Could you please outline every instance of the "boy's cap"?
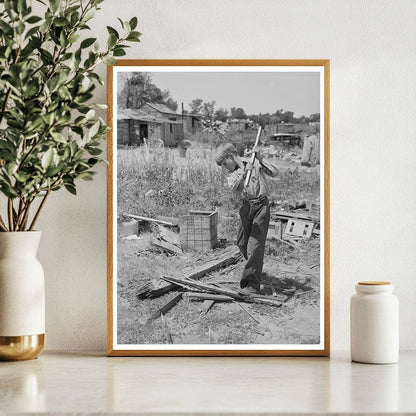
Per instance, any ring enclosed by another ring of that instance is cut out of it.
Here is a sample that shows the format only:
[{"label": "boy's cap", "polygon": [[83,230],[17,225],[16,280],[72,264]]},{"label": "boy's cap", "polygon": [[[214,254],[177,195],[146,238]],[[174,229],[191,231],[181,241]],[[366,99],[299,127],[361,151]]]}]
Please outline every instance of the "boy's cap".
[{"label": "boy's cap", "polygon": [[229,143],[224,143],[217,147],[216,153],[215,160],[218,165],[222,165],[221,164],[226,157],[231,154],[237,155],[238,153],[236,148],[233,144]]}]

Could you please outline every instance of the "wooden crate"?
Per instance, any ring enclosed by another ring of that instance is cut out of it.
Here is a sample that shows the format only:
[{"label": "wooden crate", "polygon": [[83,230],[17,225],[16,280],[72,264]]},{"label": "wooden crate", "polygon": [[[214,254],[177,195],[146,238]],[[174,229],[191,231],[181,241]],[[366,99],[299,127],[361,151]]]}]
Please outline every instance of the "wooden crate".
[{"label": "wooden crate", "polygon": [[180,227],[180,238],[181,246],[183,251],[206,251],[215,248],[217,244],[218,212],[214,211],[190,211],[189,214],[181,218]]},{"label": "wooden crate", "polygon": [[307,221],[296,219],[289,219],[285,229],[285,234],[291,236],[295,236],[309,239],[311,237],[314,227],[314,223],[311,221]]}]

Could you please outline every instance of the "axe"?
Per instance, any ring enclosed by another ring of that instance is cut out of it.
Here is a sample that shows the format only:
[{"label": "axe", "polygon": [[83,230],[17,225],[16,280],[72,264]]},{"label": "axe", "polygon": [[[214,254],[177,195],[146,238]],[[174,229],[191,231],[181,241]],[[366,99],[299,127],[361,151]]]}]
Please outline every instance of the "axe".
[{"label": "axe", "polygon": [[[248,185],[250,181],[252,172],[252,169],[248,169],[246,175],[244,183],[244,184],[245,189]],[[263,127],[259,126],[255,142],[254,147],[257,147],[259,142],[262,128]],[[252,153],[250,160],[252,166],[256,158],[256,153]]]}]

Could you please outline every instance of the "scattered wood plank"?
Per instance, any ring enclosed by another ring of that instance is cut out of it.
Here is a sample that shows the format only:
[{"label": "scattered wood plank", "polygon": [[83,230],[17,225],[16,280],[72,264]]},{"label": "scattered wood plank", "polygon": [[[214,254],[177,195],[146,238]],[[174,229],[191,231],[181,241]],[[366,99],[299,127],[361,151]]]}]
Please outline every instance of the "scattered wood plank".
[{"label": "scattered wood plank", "polygon": [[294,213],[286,211],[276,211],[278,212],[273,212],[271,216],[274,218],[278,218],[282,219],[287,220],[290,218],[293,218],[307,220],[312,221],[319,222],[319,218],[318,216],[310,215],[299,213]]},{"label": "scattered wood plank", "polygon": [[180,278],[173,276],[163,276],[162,279],[170,283],[174,283],[181,287],[186,288],[193,288],[205,292],[212,293],[216,293],[222,295],[229,296],[233,298],[242,299],[242,296],[236,292],[230,289],[222,288],[210,285],[195,281],[191,279],[185,278]]},{"label": "scattered wood plank", "polygon": [[256,322],[259,324],[261,323],[246,309],[240,304],[242,303],[237,302],[238,306],[246,313]]},{"label": "scattered wood plank", "polygon": [[166,227],[160,224],[157,224],[159,232],[160,238],[167,242],[176,246],[180,248],[181,247],[180,242],[180,238],[179,234],[172,231]]},{"label": "scattered wood plank", "polygon": [[[215,259],[191,270],[183,277],[187,279],[196,280],[207,274],[220,268],[230,265],[239,261],[243,257],[238,249],[232,248],[219,256]],[[152,280],[140,288],[139,289],[136,295],[139,299],[156,297],[166,293],[178,286],[171,283],[167,283],[166,281]]]},{"label": "scattered wood plank", "polygon": [[187,292],[186,291],[185,296],[187,296],[189,300],[201,300],[206,301],[204,300],[223,301],[227,302],[229,301],[233,301],[233,298],[229,296],[216,294],[199,292]]},{"label": "scattered wood plank", "polygon": [[291,244],[295,247],[297,248],[301,248],[301,245],[295,241],[291,238],[287,236],[285,236],[283,241],[284,241]]},{"label": "scattered wood plank", "polygon": [[310,276],[316,276],[319,274],[317,273],[308,273],[299,271],[289,270],[279,269],[278,272],[290,274],[294,274]]},{"label": "scattered wood plank", "polygon": [[202,310],[201,315],[206,315],[211,309],[215,303],[217,301],[213,300],[205,300],[202,305],[201,310]]},{"label": "scattered wood plank", "polygon": [[277,293],[275,288],[272,282],[269,283],[269,284],[272,291],[272,295],[275,297],[277,297]]},{"label": "scattered wood plank", "polygon": [[180,220],[181,219],[173,217],[159,216],[155,216],[156,219],[164,222],[173,224],[173,226],[179,226]]},{"label": "scattered wood plank", "polygon": [[169,276],[164,276],[161,278],[170,283],[174,283],[181,287],[188,289],[190,288],[198,290],[202,292],[215,293],[222,295],[229,296],[237,300],[252,303],[257,303],[280,307],[281,303],[273,299],[268,298],[264,296],[251,294],[242,294],[236,291],[227,288],[222,288],[211,285],[206,284],[188,279],[183,279],[175,277]]},{"label": "scattered wood plank", "polygon": [[171,222],[167,221],[160,220],[158,219],[141,216],[136,215],[132,214],[123,214],[127,217],[133,218],[142,221],[149,222],[153,222],[158,224],[162,224],[168,226],[177,226]]},{"label": "scattered wood plank", "polygon": [[173,339],[170,331],[166,321],[163,314],[160,314],[161,318],[165,331],[168,342],[168,343],[173,344]]},{"label": "scattered wood plank", "polygon": [[176,287],[174,284],[166,284],[166,282],[161,281],[158,279],[153,279],[146,283],[137,290],[136,297],[139,299],[151,298],[160,296],[168,292]]},{"label": "scattered wood plank", "polygon": [[148,323],[152,322],[160,316],[164,315],[165,314],[182,299],[182,293],[180,293],[171,298],[170,300],[163,305],[156,311],[151,315],[147,322]]},{"label": "scattered wood plank", "polygon": [[237,262],[243,257],[239,249],[232,249],[223,254],[218,258],[213,260],[193,269],[194,270],[188,273],[186,278],[195,280],[199,279],[203,276],[215,270],[228,266]]},{"label": "scattered wood plank", "polygon": [[279,238],[275,237],[273,237],[272,240],[280,242],[284,244],[288,245],[293,248],[299,248],[299,244],[292,242],[287,241],[284,239]]},{"label": "scattered wood plank", "polygon": [[183,254],[182,249],[171,243],[161,239],[162,238],[156,238],[152,240],[152,244],[156,247],[165,251],[172,254],[178,254],[182,255]]}]

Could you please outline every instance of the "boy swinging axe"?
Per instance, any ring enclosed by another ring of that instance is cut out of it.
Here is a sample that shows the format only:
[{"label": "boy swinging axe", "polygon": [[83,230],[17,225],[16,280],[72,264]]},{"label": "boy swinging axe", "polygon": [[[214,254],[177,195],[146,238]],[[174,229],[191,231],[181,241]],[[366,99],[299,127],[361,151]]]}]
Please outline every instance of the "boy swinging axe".
[{"label": "boy swinging axe", "polygon": [[237,244],[244,257],[247,261],[240,282],[241,292],[247,294],[258,293],[261,287],[261,278],[263,266],[265,246],[270,219],[269,192],[265,176],[274,177],[278,176],[278,170],[274,165],[264,160],[258,145],[262,128],[259,127],[256,138],[255,145],[251,152],[250,159],[247,161],[240,158],[234,145],[230,143],[224,143],[217,148],[216,155],[216,163],[221,167],[231,190],[241,198],[240,219],[240,225],[237,238]]}]

